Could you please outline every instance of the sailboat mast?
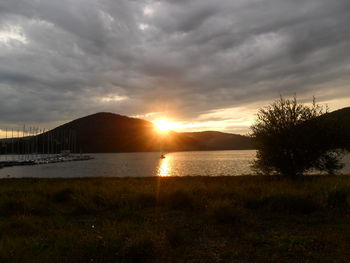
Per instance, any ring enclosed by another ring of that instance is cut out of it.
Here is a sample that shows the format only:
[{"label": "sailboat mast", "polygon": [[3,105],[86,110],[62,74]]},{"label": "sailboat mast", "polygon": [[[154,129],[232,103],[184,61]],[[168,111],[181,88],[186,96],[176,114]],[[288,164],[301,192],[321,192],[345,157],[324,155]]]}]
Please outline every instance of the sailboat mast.
[{"label": "sailboat mast", "polygon": [[7,160],[7,129],[6,127],[5,136],[5,140],[6,138],[5,143],[5,160]]},{"label": "sailboat mast", "polygon": [[25,146],[24,142],[25,132],[25,125],[23,125],[23,129],[22,138],[21,145],[22,157],[24,161],[25,159]]},{"label": "sailboat mast", "polygon": [[19,161],[20,157],[20,133],[17,127],[17,150],[16,151],[18,155],[17,159],[18,158]]},{"label": "sailboat mast", "polygon": [[11,140],[11,152],[12,160],[14,157],[14,145],[13,140],[14,132],[12,127]]}]

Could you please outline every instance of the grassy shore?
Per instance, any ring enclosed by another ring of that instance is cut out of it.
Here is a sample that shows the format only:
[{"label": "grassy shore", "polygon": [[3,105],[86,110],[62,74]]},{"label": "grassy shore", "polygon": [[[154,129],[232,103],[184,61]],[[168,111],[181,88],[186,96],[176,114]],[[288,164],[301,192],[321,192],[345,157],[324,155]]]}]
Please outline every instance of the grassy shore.
[{"label": "grassy shore", "polygon": [[174,262],[346,262],[350,262],[350,177],[338,176],[336,177],[309,177],[294,181],[276,177],[195,177],[173,178],[109,178],[87,179],[4,179],[0,181],[0,262]]}]

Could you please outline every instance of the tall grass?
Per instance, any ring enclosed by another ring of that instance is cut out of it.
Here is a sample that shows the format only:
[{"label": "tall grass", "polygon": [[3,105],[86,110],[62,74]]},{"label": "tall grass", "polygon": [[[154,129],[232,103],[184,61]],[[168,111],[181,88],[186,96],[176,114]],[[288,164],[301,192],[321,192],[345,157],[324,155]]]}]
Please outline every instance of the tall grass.
[{"label": "tall grass", "polygon": [[214,262],[348,262],[350,258],[350,226],[348,222],[350,214],[350,177],[343,176],[333,177],[310,176],[294,181],[279,177],[225,177],[135,178],[46,179],[3,179],[0,184],[0,262]]}]

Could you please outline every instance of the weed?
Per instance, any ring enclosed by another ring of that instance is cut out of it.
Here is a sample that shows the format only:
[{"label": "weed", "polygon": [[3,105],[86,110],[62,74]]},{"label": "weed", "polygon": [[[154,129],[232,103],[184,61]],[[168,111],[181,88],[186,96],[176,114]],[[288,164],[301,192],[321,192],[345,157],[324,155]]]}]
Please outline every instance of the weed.
[{"label": "weed", "polygon": [[172,209],[179,210],[186,210],[188,211],[194,209],[194,202],[192,197],[187,193],[183,191],[179,190],[176,191],[168,194],[163,195],[161,200],[159,201],[167,207]]},{"label": "weed", "polygon": [[52,200],[55,202],[60,203],[67,203],[72,201],[74,197],[74,191],[72,189],[68,188],[67,188],[65,189],[64,189],[54,193],[52,196]]},{"label": "weed", "polygon": [[153,240],[147,237],[145,237],[141,235],[141,237],[128,240],[124,245],[121,252],[125,261],[126,262],[135,263],[148,262],[152,262],[154,259],[156,255],[156,246]]},{"label": "weed", "polygon": [[337,189],[329,192],[328,198],[327,202],[329,207],[337,209],[349,209],[350,205],[350,191],[349,191],[346,189]]},{"label": "weed", "polygon": [[217,223],[224,224],[235,224],[239,222],[241,218],[241,211],[238,209],[232,206],[231,202],[227,201],[223,201],[219,200],[218,202],[211,203],[207,211],[209,219],[210,219]]},{"label": "weed", "polygon": [[276,195],[269,196],[261,199],[250,199],[246,200],[245,205],[246,208],[255,209],[265,209],[272,212],[276,212],[294,214],[308,214],[312,213],[321,208],[319,204],[308,198],[306,198],[289,194],[280,194]]}]

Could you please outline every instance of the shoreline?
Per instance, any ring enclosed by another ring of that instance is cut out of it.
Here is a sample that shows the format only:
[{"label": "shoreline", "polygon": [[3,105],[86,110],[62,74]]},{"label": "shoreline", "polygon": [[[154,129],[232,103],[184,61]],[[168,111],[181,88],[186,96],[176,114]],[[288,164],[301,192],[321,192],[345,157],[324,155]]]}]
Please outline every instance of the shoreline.
[{"label": "shoreline", "polygon": [[305,180],[317,179],[322,178],[350,178],[350,174],[341,174],[331,175],[324,173],[326,174],[316,174],[304,175],[294,178],[289,178],[283,175],[261,175],[257,174],[241,175],[197,175],[175,176],[113,176],[93,176],[71,177],[13,177],[9,176],[5,177],[0,177],[0,181],[5,180],[33,180],[46,181],[44,180],[52,181],[56,180],[61,181],[68,180],[66,181],[75,180],[130,180],[134,179],[136,180],[141,179],[139,180],[146,179],[144,180],[153,179],[165,178],[172,179],[184,179],[191,178],[196,179],[205,178],[210,179],[211,177],[214,181],[215,179],[232,178],[256,178],[270,180],[284,180],[294,182]]}]

